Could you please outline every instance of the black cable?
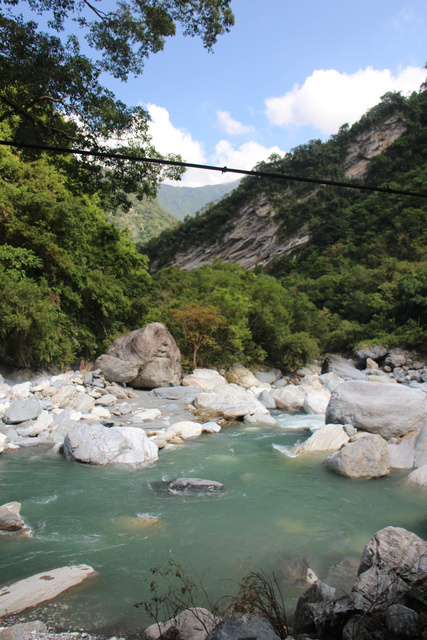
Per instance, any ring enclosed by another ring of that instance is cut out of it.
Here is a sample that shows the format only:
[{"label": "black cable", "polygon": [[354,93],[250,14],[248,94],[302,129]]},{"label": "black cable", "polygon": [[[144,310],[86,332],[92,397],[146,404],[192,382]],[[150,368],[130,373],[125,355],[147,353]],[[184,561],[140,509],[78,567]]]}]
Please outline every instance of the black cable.
[{"label": "black cable", "polygon": [[311,178],[251,170],[245,170],[199,164],[155,158],[149,158],[115,153],[45,146],[46,145],[38,145],[0,140],[0,145],[44,151],[49,151],[57,153],[65,153],[102,158],[132,161],[200,169],[215,171],[223,173],[233,173],[243,175],[288,181],[300,182],[368,191],[399,195],[427,198],[427,192],[415,192],[387,187],[379,187],[354,183]]}]

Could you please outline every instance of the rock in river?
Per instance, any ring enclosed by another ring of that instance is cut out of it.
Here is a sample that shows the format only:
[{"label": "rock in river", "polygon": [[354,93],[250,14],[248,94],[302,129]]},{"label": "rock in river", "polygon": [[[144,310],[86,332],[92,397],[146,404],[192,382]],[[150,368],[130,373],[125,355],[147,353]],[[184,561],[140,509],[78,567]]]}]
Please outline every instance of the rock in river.
[{"label": "rock in river", "polygon": [[154,462],[158,459],[158,447],[148,439],[144,431],[133,427],[116,427],[108,428],[99,424],[89,425],[79,423],[65,436],[63,451],[65,456],[82,462],[100,465],[112,463],[121,464],[135,467]]},{"label": "rock in river", "polygon": [[350,478],[371,478],[384,476],[389,474],[390,468],[390,455],[388,450],[386,441],[378,435],[374,434],[367,434],[351,442],[332,454],[326,459],[325,463],[328,468],[340,475]]},{"label": "rock in river", "polygon": [[427,420],[427,394],[420,390],[400,385],[385,385],[380,383],[363,381],[349,381],[341,383],[333,392],[326,413],[326,423],[351,424],[358,429],[381,435],[383,438],[400,437],[412,432],[420,430]]}]

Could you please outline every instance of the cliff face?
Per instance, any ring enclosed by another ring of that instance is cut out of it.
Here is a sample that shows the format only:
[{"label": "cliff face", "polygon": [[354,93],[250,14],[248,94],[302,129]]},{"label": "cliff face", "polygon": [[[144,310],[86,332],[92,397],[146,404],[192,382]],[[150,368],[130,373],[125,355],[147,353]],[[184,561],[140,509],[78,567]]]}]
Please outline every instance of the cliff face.
[{"label": "cliff face", "polygon": [[[304,216],[304,204],[316,197],[322,187],[271,182],[259,181],[245,191],[243,185],[240,198],[235,199],[233,206],[229,207],[227,216],[220,216],[214,205],[206,215],[212,232],[203,233],[200,227],[183,227],[183,242],[177,241],[173,255],[166,259],[161,251],[150,255],[153,270],[168,265],[173,265],[183,269],[196,269],[217,259],[239,264],[246,268],[266,268],[283,256],[295,256],[312,238],[313,221]],[[327,155],[336,141],[304,145],[306,165],[301,168],[296,159],[293,166],[276,166],[276,170],[283,173],[321,177],[339,176],[339,180],[354,180],[363,182],[372,159],[380,155],[408,129],[400,114],[393,114],[370,126],[359,127],[360,133],[350,133],[340,148],[340,159],[337,164],[337,145],[334,156]],[[264,167],[269,171],[272,164]]]}]

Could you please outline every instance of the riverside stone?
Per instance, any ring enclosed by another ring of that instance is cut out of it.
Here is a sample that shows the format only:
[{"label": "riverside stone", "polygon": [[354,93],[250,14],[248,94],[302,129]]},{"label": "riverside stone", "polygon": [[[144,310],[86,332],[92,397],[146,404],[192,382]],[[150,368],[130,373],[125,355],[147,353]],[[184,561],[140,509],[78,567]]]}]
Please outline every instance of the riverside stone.
[{"label": "riverside stone", "polygon": [[138,376],[139,367],[137,363],[122,359],[113,355],[103,354],[95,361],[95,367],[101,370],[106,380],[122,384],[130,383]]},{"label": "riverside stone", "polygon": [[10,502],[0,506],[0,530],[5,531],[17,531],[22,530],[25,526],[24,521],[20,515],[21,504],[18,502]]},{"label": "riverside stone", "polygon": [[227,419],[235,419],[249,414],[262,413],[269,414],[268,410],[250,393],[241,387],[233,383],[223,385],[219,385],[209,392],[202,392],[195,398],[194,403],[197,409],[207,412],[211,412],[223,416]]},{"label": "riverside stone", "polygon": [[407,484],[416,486],[420,488],[427,488],[427,464],[426,464],[412,471],[405,479],[405,483]]},{"label": "riverside stone", "polygon": [[401,638],[409,638],[416,637],[417,628],[419,620],[419,614],[413,610],[401,604],[394,604],[387,608],[386,617],[386,625],[387,629],[394,637]]},{"label": "riverside stone", "polygon": [[4,423],[9,424],[18,424],[30,420],[36,419],[40,414],[42,410],[42,407],[39,401],[35,399],[26,399],[20,398],[12,402],[6,410],[3,419]]},{"label": "riverside stone", "polygon": [[235,613],[222,619],[216,627],[207,635],[206,640],[241,640],[245,639],[268,640],[280,640],[279,636],[275,633],[273,626],[266,619],[256,615]]},{"label": "riverside stone", "polygon": [[177,637],[181,640],[205,640],[206,636],[218,623],[218,619],[210,612],[207,609],[198,607],[185,610],[173,618],[164,623],[160,622],[152,625],[144,630],[144,636],[150,640],[157,640],[160,638],[165,638],[170,636],[175,638]]},{"label": "riverside stone", "polygon": [[278,389],[272,390],[271,395],[275,400],[277,408],[292,412],[299,412],[303,411],[304,402],[307,392],[307,390],[299,386],[293,385],[288,385]]},{"label": "riverside stone", "polygon": [[195,368],[193,373],[184,377],[181,384],[186,387],[196,387],[205,391],[211,390],[219,384],[224,384],[228,381],[215,370],[209,369]]},{"label": "riverside stone", "polygon": [[263,390],[257,397],[257,398],[263,405],[265,407],[270,410],[271,409],[275,409],[276,407],[276,403],[273,397],[269,391],[265,390]]},{"label": "riverside stone", "polygon": [[107,428],[101,425],[89,425],[77,424],[65,437],[63,450],[64,456],[83,462],[100,465],[112,463],[135,467],[154,462],[158,460],[158,448],[145,434],[142,430],[132,427],[117,427]]},{"label": "riverside stone", "polygon": [[310,414],[326,414],[326,410],[331,396],[331,393],[325,389],[317,392],[308,392],[305,397],[303,405],[303,409],[305,413]]},{"label": "riverside stone", "polygon": [[414,468],[416,469],[421,467],[427,464],[427,422],[421,429],[415,441],[414,448]]},{"label": "riverside stone", "polygon": [[294,454],[298,455],[302,455],[314,453],[331,450],[337,450],[349,442],[349,438],[342,425],[327,424],[318,429],[304,442],[294,448]]},{"label": "riverside stone", "polygon": [[323,611],[326,603],[331,602],[335,596],[335,589],[320,581],[316,581],[299,597],[293,619],[293,630],[296,635],[303,633],[308,633],[316,631],[316,619]]},{"label": "riverside stone", "polygon": [[87,565],[78,565],[74,566],[64,567],[37,574],[4,587],[0,591],[0,618],[18,613],[28,608],[37,606],[44,602],[51,600],[70,588],[79,584],[95,573],[94,569]]},{"label": "riverside stone", "polygon": [[181,354],[172,336],[163,324],[155,322],[149,324],[145,327],[131,332],[115,340],[108,350],[108,355],[138,364],[139,368],[137,377],[131,381],[131,386],[138,388],[147,388],[152,389],[157,387],[172,386],[179,384],[181,377]]},{"label": "riverside stone", "polygon": [[5,451],[7,444],[8,440],[8,436],[5,434],[4,433],[0,433],[0,453],[2,453]]},{"label": "riverside stone", "polygon": [[326,422],[338,424],[352,423],[358,429],[378,434],[387,439],[393,437],[399,437],[418,430],[427,422],[427,395],[421,391],[400,385],[385,385],[380,383],[363,381],[349,381],[341,383],[333,392],[326,413]]},{"label": "riverside stone", "polygon": [[250,387],[257,386],[261,385],[260,381],[249,370],[239,363],[234,363],[227,373],[226,376],[228,382],[236,384],[248,390]]},{"label": "riverside stone", "polygon": [[322,374],[333,372],[339,377],[346,381],[351,380],[366,380],[366,376],[365,373],[357,369],[352,361],[335,354],[328,355],[322,364]]},{"label": "riverside stone", "polygon": [[352,442],[348,443],[338,451],[330,455],[325,461],[326,466],[331,470],[340,475],[350,478],[371,478],[384,476],[389,474],[390,468],[390,456],[388,450],[386,441],[377,434],[367,434]]},{"label": "riverside stone", "polygon": [[424,579],[427,571],[427,543],[413,533],[399,527],[386,527],[375,534],[364,548],[358,572],[358,577],[353,587],[351,595],[356,605],[363,611],[374,612],[378,609],[383,610],[386,606],[399,602],[406,593],[422,579]]},{"label": "riverside stone", "polygon": [[418,433],[414,433],[404,437],[399,443],[393,444],[388,444],[388,448],[390,456],[390,464],[391,468],[408,469],[412,469],[414,465],[415,442]]},{"label": "riverside stone", "polygon": [[40,634],[47,634],[47,628],[45,624],[37,620],[28,622],[15,624],[10,627],[0,630],[0,640],[25,640],[32,639],[37,640],[41,637]]},{"label": "riverside stone", "polygon": [[170,426],[161,436],[167,441],[169,441],[177,436],[183,440],[201,436],[200,435],[204,432],[212,433],[221,431],[221,427],[215,422],[200,423],[192,421],[180,421]]}]

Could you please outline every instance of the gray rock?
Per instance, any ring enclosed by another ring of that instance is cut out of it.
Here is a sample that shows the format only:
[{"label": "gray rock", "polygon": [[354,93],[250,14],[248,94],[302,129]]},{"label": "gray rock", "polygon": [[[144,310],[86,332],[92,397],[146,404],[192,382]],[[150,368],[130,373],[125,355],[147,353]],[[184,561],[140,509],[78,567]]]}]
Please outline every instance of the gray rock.
[{"label": "gray rock", "polygon": [[33,607],[57,597],[61,593],[70,588],[79,584],[95,573],[92,567],[85,565],[78,565],[76,566],[63,567],[35,575],[7,586],[0,589],[0,618],[9,615],[21,612],[28,608]]},{"label": "gray rock", "polygon": [[257,397],[260,402],[268,409],[275,409],[276,407],[276,403],[274,399],[270,393],[266,390],[264,390]]},{"label": "gray rock", "polygon": [[12,404],[7,408],[3,418],[4,423],[9,424],[18,424],[30,420],[36,419],[43,409],[39,401],[35,399],[22,399],[20,398],[10,403]]},{"label": "gray rock", "polygon": [[260,386],[261,384],[259,380],[254,376],[255,375],[240,363],[235,363],[228,371],[226,375],[226,380],[230,383],[236,384],[246,389],[248,389],[254,386]]},{"label": "gray rock", "polygon": [[388,447],[390,455],[390,468],[408,469],[412,469],[414,465],[414,455],[415,451],[416,434],[410,434],[395,444],[388,444]]},{"label": "gray rock", "polygon": [[216,481],[197,478],[180,478],[167,482],[167,489],[171,492],[197,492],[210,493],[224,490],[225,489],[224,485]]},{"label": "gray rock", "polygon": [[387,349],[383,346],[379,345],[369,346],[365,346],[357,350],[355,354],[355,359],[358,365],[362,366],[364,368],[368,359],[371,359],[376,362],[383,360],[387,354]]},{"label": "gray rock", "polygon": [[367,434],[354,441],[347,444],[339,450],[329,456],[325,461],[326,466],[331,470],[340,475],[350,478],[371,478],[384,476],[389,474],[390,466],[390,456],[388,451],[387,444],[381,436],[374,434]]},{"label": "gray rock", "polygon": [[189,404],[193,402],[197,395],[200,394],[201,390],[199,387],[183,386],[172,386],[170,387],[166,387],[154,388],[151,392],[151,394],[164,399],[175,401],[181,401]]},{"label": "gray rock", "polygon": [[403,367],[407,362],[407,354],[403,350],[397,349],[392,349],[388,354],[385,360],[385,364],[392,368]]},{"label": "gray rock", "polygon": [[331,602],[335,597],[335,589],[320,581],[317,581],[312,585],[299,597],[293,619],[293,630],[296,635],[303,633],[311,633],[317,630],[318,619],[323,617],[325,608],[325,604]]},{"label": "gray rock", "polygon": [[427,488],[427,464],[412,471],[405,479],[405,484],[412,485],[421,488]]},{"label": "gray rock", "polygon": [[400,385],[392,385],[362,381],[348,381],[341,384],[333,391],[326,413],[326,422],[342,424],[351,423],[358,429],[378,434],[387,439],[393,437],[400,437],[412,432],[420,430],[427,420],[427,396],[421,391]]},{"label": "gray rock", "polygon": [[247,424],[257,425],[256,424],[262,425],[279,426],[279,424],[275,418],[268,413],[257,413],[250,415],[246,414],[243,418],[243,423]]},{"label": "gray rock", "polygon": [[421,429],[416,439],[414,447],[414,468],[416,469],[421,467],[427,464],[427,422]]},{"label": "gray rock", "polygon": [[316,429],[309,438],[299,445],[294,448],[294,454],[298,455],[302,455],[340,449],[344,445],[348,443],[349,437],[344,430],[343,426],[339,425],[334,425],[328,424]]},{"label": "gray rock", "polygon": [[25,526],[24,521],[20,515],[21,504],[18,502],[10,502],[0,506],[0,530],[5,531],[17,531],[22,530]]},{"label": "gray rock", "polygon": [[131,427],[118,427],[108,428],[98,424],[94,425],[77,424],[65,437],[63,451],[65,456],[82,462],[100,465],[112,463],[121,464],[135,467],[154,462],[158,459],[158,447],[148,439],[143,430]]},{"label": "gray rock", "polygon": [[19,623],[11,626],[0,631],[0,640],[26,640],[31,637],[35,640],[39,637],[39,634],[43,634],[47,633],[47,626],[42,622],[37,620],[24,623]]},{"label": "gray rock", "polygon": [[111,355],[103,354],[95,361],[95,366],[101,370],[106,380],[110,382],[114,382],[122,384],[130,383],[138,376],[139,366],[137,363],[123,360],[117,357]]},{"label": "gray rock", "polygon": [[397,602],[416,584],[427,575],[427,543],[413,533],[399,527],[386,527],[375,534],[364,548],[358,572],[359,575],[353,587],[351,595],[363,611],[385,610],[384,608]]},{"label": "gray rock", "polygon": [[291,384],[280,388],[273,389],[271,394],[275,401],[277,408],[292,412],[303,412],[304,403],[308,390],[302,387]]},{"label": "gray rock", "polygon": [[387,608],[386,617],[386,622],[387,630],[394,636],[398,638],[412,638],[416,634],[419,617],[418,613],[411,609],[401,604],[394,604]]},{"label": "gray rock", "polygon": [[[206,640],[280,640],[273,627],[267,620],[259,616],[247,614],[242,614],[236,613],[224,618],[208,635]],[[285,630],[283,638],[286,632]]]},{"label": "gray rock", "polygon": [[352,361],[344,358],[338,355],[333,354],[328,356],[327,356],[322,365],[322,374],[334,372],[339,377],[346,381],[349,380],[366,380],[366,374],[357,369]]},{"label": "gray rock", "polygon": [[195,398],[194,403],[197,409],[215,415],[221,415],[228,419],[233,419],[242,417],[248,414],[262,413],[269,414],[268,410],[247,390],[233,383],[228,384],[219,385],[209,392],[202,392]]},{"label": "gray rock", "polygon": [[160,638],[177,637],[181,640],[205,640],[207,634],[217,625],[219,620],[210,612],[203,608],[191,608],[185,610],[175,617],[166,622],[153,624],[144,631],[144,636],[150,640],[159,640]]},{"label": "gray rock", "polygon": [[108,351],[108,355],[137,364],[139,368],[138,375],[132,382],[132,386],[136,388],[147,388],[152,389],[157,387],[174,386],[180,384],[181,374],[181,354],[172,336],[166,328],[160,323],[155,322],[124,335],[114,341]]},{"label": "gray rock", "polygon": [[255,373],[256,378],[263,384],[274,384],[282,375],[280,369],[271,369],[267,371],[259,371]]}]

